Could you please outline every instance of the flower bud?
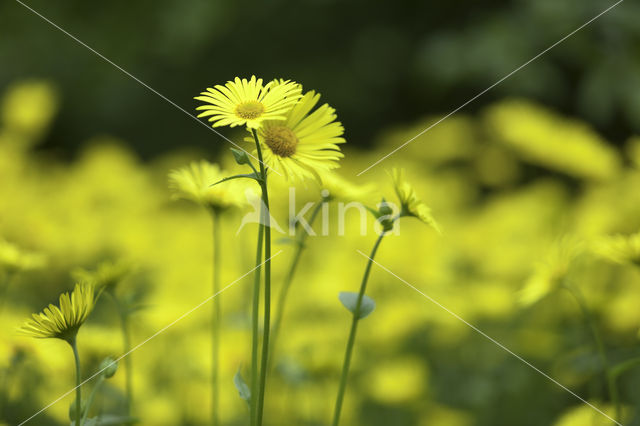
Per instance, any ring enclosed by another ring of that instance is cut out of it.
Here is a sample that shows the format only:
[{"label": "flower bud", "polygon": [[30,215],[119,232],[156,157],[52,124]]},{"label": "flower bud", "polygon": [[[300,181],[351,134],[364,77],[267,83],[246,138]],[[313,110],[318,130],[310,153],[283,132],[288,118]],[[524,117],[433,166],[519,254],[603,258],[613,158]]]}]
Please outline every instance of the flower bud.
[{"label": "flower bud", "polygon": [[101,363],[99,368],[106,379],[111,378],[116,373],[118,366],[118,364],[116,360],[115,360],[111,357],[106,357]]}]

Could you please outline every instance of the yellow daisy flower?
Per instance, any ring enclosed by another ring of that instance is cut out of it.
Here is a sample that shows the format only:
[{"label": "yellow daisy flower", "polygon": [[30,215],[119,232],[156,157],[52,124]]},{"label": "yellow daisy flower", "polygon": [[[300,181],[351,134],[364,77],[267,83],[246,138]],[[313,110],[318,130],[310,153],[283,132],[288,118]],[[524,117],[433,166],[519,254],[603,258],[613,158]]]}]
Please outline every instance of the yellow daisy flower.
[{"label": "yellow daisy flower", "polygon": [[217,165],[204,160],[197,162],[192,162],[189,166],[174,170],[169,173],[169,186],[173,193],[173,198],[178,199],[185,199],[193,201],[206,207],[221,210],[236,206],[237,207],[243,206],[246,202],[244,195],[244,190],[245,186],[237,180],[231,180],[223,184],[210,186],[228,176]]},{"label": "yellow daisy flower", "polygon": [[[324,104],[313,111],[321,96],[314,91],[310,91],[305,93],[290,111],[285,115],[285,121],[267,120],[257,131],[260,142],[265,164],[277,172],[284,174],[285,178],[302,179],[312,177],[321,182],[321,175],[330,170],[338,167],[338,160],[343,157],[338,144],[345,143],[343,125],[336,120],[335,109],[331,108],[328,104]],[[276,81],[273,88],[277,88],[286,83]]]},{"label": "yellow daisy flower", "polygon": [[286,114],[293,106],[300,97],[300,88],[298,84],[286,80],[280,84],[269,83],[263,86],[263,80],[252,76],[250,80],[237,78],[233,81],[228,81],[224,86],[218,85],[213,88],[208,88],[194,99],[208,103],[195,108],[203,111],[198,117],[209,117],[208,121],[213,123],[213,127],[228,125],[232,127],[244,125],[251,129],[258,129],[264,120],[283,120]]},{"label": "yellow daisy flower", "polygon": [[131,265],[123,261],[103,261],[92,271],[86,269],[80,268],[75,269],[72,273],[72,276],[78,281],[92,283],[95,287],[108,292],[113,292],[118,284],[128,275],[131,270]]},{"label": "yellow daisy flower", "polygon": [[620,235],[605,237],[595,242],[592,248],[596,254],[612,262],[623,264],[631,263],[640,267],[640,232],[628,236]]},{"label": "yellow daisy flower", "polygon": [[76,285],[72,293],[63,293],[59,299],[59,307],[51,304],[40,313],[32,315],[32,319],[27,321],[19,330],[26,335],[38,338],[56,338],[64,340],[72,344],[80,327],[94,308],[96,297],[93,285],[86,283],[81,283]]},{"label": "yellow daisy flower", "polygon": [[414,187],[404,178],[404,170],[395,168],[390,172],[393,182],[394,188],[401,205],[401,211],[400,216],[412,216],[417,218],[426,224],[430,226],[440,233],[440,229],[437,223],[431,213],[431,209],[422,201],[417,196]]},{"label": "yellow daisy flower", "polygon": [[527,306],[532,305],[559,287],[567,275],[574,260],[582,253],[583,247],[581,243],[570,237],[564,237],[552,245],[545,260],[536,263],[532,273],[521,290],[519,296],[519,301],[522,305]]}]

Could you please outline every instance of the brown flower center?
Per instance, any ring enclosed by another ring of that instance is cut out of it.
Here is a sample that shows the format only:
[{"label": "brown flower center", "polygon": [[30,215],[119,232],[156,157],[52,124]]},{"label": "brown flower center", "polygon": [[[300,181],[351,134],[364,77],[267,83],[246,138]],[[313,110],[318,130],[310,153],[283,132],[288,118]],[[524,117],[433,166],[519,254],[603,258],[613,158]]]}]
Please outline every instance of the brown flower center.
[{"label": "brown flower center", "polygon": [[264,141],[273,153],[281,157],[291,157],[295,152],[299,141],[293,131],[286,127],[282,126],[274,126],[264,129]]},{"label": "brown flower center", "polygon": [[258,118],[265,110],[263,104],[258,101],[252,100],[238,104],[235,110],[235,114],[239,117],[243,119],[249,120]]}]

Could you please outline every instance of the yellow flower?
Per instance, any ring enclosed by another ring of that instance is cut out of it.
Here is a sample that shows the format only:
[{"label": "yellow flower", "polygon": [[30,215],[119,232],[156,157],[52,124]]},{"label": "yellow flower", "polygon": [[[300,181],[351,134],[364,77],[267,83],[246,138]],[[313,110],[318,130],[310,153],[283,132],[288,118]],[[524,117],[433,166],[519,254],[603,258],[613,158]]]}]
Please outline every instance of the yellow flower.
[{"label": "yellow flower", "polygon": [[0,239],[0,270],[4,269],[9,272],[14,272],[39,268],[43,266],[45,262],[44,256],[40,254],[26,251],[21,249],[15,245],[4,240]]},{"label": "yellow flower", "polygon": [[[321,95],[312,90],[305,93],[290,111],[286,115],[284,121],[267,120],[257,132],[260,141],[265,163],[277,172],[284,174],[286,178],[302,179],[312,177],[321,182],[325,172],[338,167],[338,160],[343,157],[338,144],[346,142],[343,137],[344,129],[341,123],[336,120],[335,110],[326,103],[312,111],[319,101]],[[277,88],[286,83],[275,81],[273,86]],[[300,91],[302,87],[298,85]]]},{"label": "yellow flower", "polygon": [[213,88],[209,88],[194,99],[208,103],[195,108],[203,111],[197,117],[209,117],[208,121],[212,122],[214,127],[228,125],[232,127],[244,125],[251,129],[258,129],[264,120],[283,120],[286,114],[293,106],[300,97],[300,88],[298,84],[286,80],[280,84],[269,83],[263,86],[263,80],[252,76],[250,80],[237,78],[233,81],[228,81],[224,86],[218,85]]},{"label": "yellow flower", "polygon": [[344,201],[357,201],[364,202],[373,197],[375,190],[374,184],[358,185],[334,172],[328,172],[322,176],[322,196],[327,200],[332,200],[336,199]]},{"label": "yellow flower", "polygon": [[417,218],[426,224],[434,228],[437,232],[441,232],[437,223],[431,213],[431,209],[422,201],[418,197],[413,187],[405,178],[403,169],[394,168],[390,173],[393,181],[394,188],[401,205],[401,209],[400,216],[412,216]]},{"label": "yellow flower", "polygon": [[80,327],[85,321],[93,309],[96,300],[96,296],[93,285],[88,283],[81,283],[76,285],[72,293],[63,293],[59,299],[59,307],[51,304],[40,313],[32,315],[32,319],[28,320],[19,330],[26,335],[38,338],[57,338],[72,343],[74,340]]},{"label": "yellow flower", "polygon": [[127,276],[131,270],[131,265],[123,261],[104,261],[99,264],[95,270],[91,271],[86,269],[80,268],[75,269],[72,273],[73,277],[78,281],[92,283],[95,287],[108,292],[113,292],[118,284]]},{"label": "yellow flower", "polygon": [[25,143],[35,142],[31,139],[39,137],[50,123],[58,108],[58,97],[55,89],[48,82],[39,80],[29,80],[12,85],[3,99],[0,109],[0,117],[3,123],[9,131],[16,132],[22,136],[26,137]]},{"label": "yellow flower", "polygon": [[527,306],[532,305],[560,286],[567,275],[574,260],[582,251],[583,245],[571,238],[562,238],[552,246],[545,260],[537,263],[534,268],[533,272],[520,292],[519,301],[522,305]]},{"label": "yellow flower", "polygon": [[596,254],[610,261],[621,264],[625,264],[629,263],[634,264],[640,267],[640,232],[628,236],[618,235],[605,237],[595,242],[592,248]]},{"label": "yellow flower", "polygon": [[169,173],[169,186],[173,193],[174,199],[185,199],[193,201],[209,208],[218,209],[224,209],[235,206],[243,206],[246,202],[243,189],[246,187],[237,180],[232,180],[218,185],[210,186],[226,177],[227,177],[217,164],[212,164],[205,160],[197,162],[192,162],[189,166],[174,170]]}]

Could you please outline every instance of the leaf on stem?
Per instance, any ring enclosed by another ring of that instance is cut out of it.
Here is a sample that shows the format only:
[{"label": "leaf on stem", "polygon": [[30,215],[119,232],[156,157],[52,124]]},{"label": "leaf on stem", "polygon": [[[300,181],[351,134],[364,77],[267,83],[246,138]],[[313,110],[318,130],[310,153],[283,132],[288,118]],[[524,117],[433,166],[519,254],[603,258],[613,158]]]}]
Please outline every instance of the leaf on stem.
[{"label": "leaf on stem", "polygon": [[250,404],[251,394],[250,390],[248,386],[244,380],[241,375],[240,368],[236,373],[233,380],[235,386],[238,391],[241,398],[247,402],[247,404]]},{"label": "leaf on stem", "polygon": [[221,180],[210,185],[210,187],[213,186],[217,185],[224,182],[236,179],[245,178],[247,178],[255,180],[259,183],[263,181],[262,180],[256,173],[252,173],[248,174],[240,174],[228,177],[225,178]]},{"label": "leaf on stem", "polygon": [[[339,299],[345,308],[346,308],[355,315],[359,294],[354,292],[339,292]],[[366,317],[371,314],[374,310],[376,306],[375,301],[367,295],[363,295],[360,308],[359,313],[358,319],[362,319]]]}]

